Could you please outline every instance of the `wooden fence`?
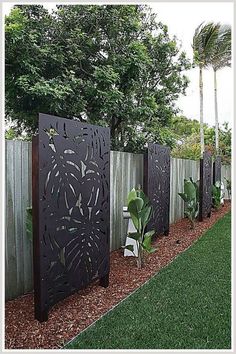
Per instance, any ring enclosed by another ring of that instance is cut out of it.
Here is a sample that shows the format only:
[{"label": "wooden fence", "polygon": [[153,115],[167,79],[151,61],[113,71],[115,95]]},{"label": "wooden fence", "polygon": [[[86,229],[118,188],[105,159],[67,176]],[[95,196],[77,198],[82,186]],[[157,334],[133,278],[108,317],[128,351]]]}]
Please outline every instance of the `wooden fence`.
[{"label": "wooden fence", "polygon": [[14,298],[31,290],[33,281],[32,256],[32,242],[26,233],[26,208],[31,205],[31,199],[32,195],[31,188],[31,143],[18,141],[6,141],[6,215],[5,257],[5,293],[6,299]]},{"label": "wooden fence", "polygon": [[[5,277],[6,281],[5,288],[6,300],[15,298],[32,290],[33,279],[32,262],[32,242],[26,233],[26,208],[31,206],[31,199],[32,195],[31,186],[31,143],[19,141],[6,141],[6,219],[5,260]],[[139,184],[142,186],[143,180],[143,155],[111,151],[111,158],[111,231],[110,238],[111,250],[118,249],[125,242],[127,226],[127,221],[123,219],[122,207],[126,205],[126,200],[128,192]],[[170,222],[172,223],[184,216],[184,205],[182,200],[177,193],[183,190],[183,179],[191,176],[195,180],[199,179],[199,162],[197,161],[171,158],[170,197]],[[230,178],[231,169],[230,166],[222,166],[222,179],[224,182],[224,177]]]}]

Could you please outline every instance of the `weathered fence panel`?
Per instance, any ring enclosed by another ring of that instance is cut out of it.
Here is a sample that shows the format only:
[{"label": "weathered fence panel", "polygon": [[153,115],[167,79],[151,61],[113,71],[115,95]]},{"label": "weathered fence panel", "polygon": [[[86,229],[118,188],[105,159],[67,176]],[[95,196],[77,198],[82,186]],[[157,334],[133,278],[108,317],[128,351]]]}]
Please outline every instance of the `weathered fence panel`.
[{"label": "weathered fence panel", "polygon": [[125,244],[126,235],[128,223],[128,220],[123,218],[123,206],[126,206],[127,202],[127,196],[129,192],[133,187],[137,187],[139,183],[143,187],[143,154],[122,153],[124,152],[111,151],[110,162],[111,162],[110,173],[110,184],[111,188],[110,199],[111,224],[110,233],[110,245],[112,250],[118,249],[120,246]]},{"label": "weathered fence panel", "polygon": [[231,165],[222,165],[221,168],[221,182],[225,183],[224,184],[224,198],[226,199],[230,199],[230,197],[226,188],[226,183],[225,179],[232,180],[231,177]]},{"label": "weathered fence panel", "polygon": [[189,179],[187,178],[192,177],[195,182],[199,179],[200,168],[199,161],[195,161],[186,159],[171,158],[170,177],[170,223],[172,223],[179,219],[184,217],[184,202],[177,193],[183,192],[184,183],[184,179]]},{"label": "weathered fence panel", "polygon": [[[31,191],[31,177],[32,173],[31,156],[32,147],[30,142],[14,141],[6,141],[6,240],[5,245],[6,249],[5,262],[6,285],[5,286],[6,300],[11,299],[28,292],[32,290],[33,286],[32,257],[32,242],[26,234],[26,208],[31,205],[32,192]],[[110,198],[110,215],[111,219],[110,238],[110,244],[111,250],[117,249],[125,243],[127,224],[127,220],[123,219],[122,207],[126,204],[127,194],[131,189],[139,184],[143,187],[143,155],[111,151],[110,156],[110,185],[111,189]],[[199,161],[171,158],[170,189],[170,224],[184,216],[184,203],[177,193],[183,191],[183,179],[191,177],[195,180],[199,179]],[[231,167],[228,165],[222,165],[221,172],[221,180],[226,185],[224,177],[231,179]],[[225,188],[225,198],[229,197]]]},{"label": "weathered fence panel", "polygon": [[6,299],[14,298],[31,290],[32,290],[33,275],[32,256],[32,243],[26,232],[26,208],[31,205],[31,152],[32,146],[30,142],[14,141],[6,141],[6,222],[5,257],[5,277]]}]

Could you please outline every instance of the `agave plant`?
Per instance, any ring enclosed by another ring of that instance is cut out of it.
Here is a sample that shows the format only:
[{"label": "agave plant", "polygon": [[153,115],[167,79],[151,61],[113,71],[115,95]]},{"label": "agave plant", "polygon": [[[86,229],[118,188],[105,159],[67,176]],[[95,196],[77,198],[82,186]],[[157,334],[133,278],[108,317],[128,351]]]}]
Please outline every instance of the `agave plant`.
[{"label": "agave plant", "polygon": [[[137,260],[137,264],[138,268],[142,268],[143,264],[143,251],[150,253],[154,252],[156,249],[151,246],[152,235],[153,236],[155,232],[154,230],[149,231],[145,233],[146,227],[151,217],[152,209],[148,198],[145,194],[141,189],[132,189],[128,195],[127,203],[129,212],[135,228],[137,232],[129,233],[128,236],[136,241],[137,245],[138,255]],[[129,250],[129,251],[134,252],[133,245],[128,245],[123,247]]]},{"label": "agave plant", "polygon": [[184,179],[184,192],[182,193],[178,193],[180,197],[184,200],[185,204],[185,216],[190,220],[191,224],[191,228],[195,228],[195,219],[197,218],[199,211],[199,181],[195,182],[193,181],[191,177],[188,179],[190,180]]}]

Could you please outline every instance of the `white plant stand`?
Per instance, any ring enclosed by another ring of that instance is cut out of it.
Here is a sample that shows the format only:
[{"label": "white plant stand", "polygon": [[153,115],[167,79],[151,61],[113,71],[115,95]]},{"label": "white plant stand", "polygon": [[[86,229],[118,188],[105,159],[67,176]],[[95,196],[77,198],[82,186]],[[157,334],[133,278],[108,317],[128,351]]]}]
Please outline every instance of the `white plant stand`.
[{"label": "white plant stand", "polygon": [[137,244],[135,240],[129,237],[128,238],[128,233],[132,232],[136,232],[136,230],[133,224],[130,214],[127,209],[127,207],[123,207],[123,215],[124,219],[128,219],[128,225],[127,236],[125,246],[129,245],[133,245],[134,251],[134,253],[126,249],[124,249],[124,256],[134,256],[138,257],[138,253]]}]

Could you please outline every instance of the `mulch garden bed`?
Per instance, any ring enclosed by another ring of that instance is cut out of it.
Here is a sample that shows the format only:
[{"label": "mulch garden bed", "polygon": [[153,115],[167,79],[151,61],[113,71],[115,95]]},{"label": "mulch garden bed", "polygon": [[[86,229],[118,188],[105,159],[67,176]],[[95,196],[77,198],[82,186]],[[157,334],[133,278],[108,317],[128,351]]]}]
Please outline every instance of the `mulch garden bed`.
[{"label": "mulch garden bed", "polygon": [[230,203],[226,202],[224,206],[220,210],[212,212],[211,218],[207,218],[202,222],[197,222],[194,230],[190,229],[188,220],[184,218],[171,225],[169,236],[161,236],[155,241],[156,252],[146,256],[144,269],[139,270],[136,266],[136,259],[133,257],[124,257],[122,249],[111,252],[110,284],[108,288],[103,288],[99,286],[97,282],[69,297],[54,306],[49,313],[49,318],[47,322],[41,323],[34,319],[34,306],[33,293],[28,294],[7,302],[5,312],[5,349],[52,349],[61,348],[66,343],[109,310],[146,281],[175,258],[180,253],[184,251],[220,218],[230,210]]}]

